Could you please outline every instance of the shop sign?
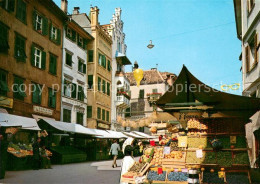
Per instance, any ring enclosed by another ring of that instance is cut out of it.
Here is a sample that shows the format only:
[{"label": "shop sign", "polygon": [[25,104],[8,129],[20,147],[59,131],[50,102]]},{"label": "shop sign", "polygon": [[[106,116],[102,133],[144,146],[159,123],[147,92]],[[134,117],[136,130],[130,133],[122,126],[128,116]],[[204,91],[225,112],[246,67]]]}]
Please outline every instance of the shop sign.
[{"label": "shop sign", "polygon": [[38,106],[33,106],[33,111],[41,114],[52,116],[53,114],[53,110],[46,108]]},{"label": "shop sign", "polygon": [[194,119],[192,118],[197,119],[198,119],[202,117],[202,112],[200,111],[196,112],[192,112],[182,113],[177,112],[172,114],[177,118],[178,121],[188,121],[190,119]]},{"label": "shop sign", "polygon": [[110,129],[110,126],[106,124],[100,123],[98,123],[98,128],[106,129]]},{"label": "shop sign", "polygon": [[13,99],[1,96],[0,97],[0,106],[3,107],[9,108],[13,108]]}]

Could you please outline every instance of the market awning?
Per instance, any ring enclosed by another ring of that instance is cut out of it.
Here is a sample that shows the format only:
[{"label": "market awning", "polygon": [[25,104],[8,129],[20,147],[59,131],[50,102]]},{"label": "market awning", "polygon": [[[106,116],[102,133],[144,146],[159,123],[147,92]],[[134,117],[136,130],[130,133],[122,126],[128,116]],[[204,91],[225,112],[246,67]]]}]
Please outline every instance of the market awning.
[{"label": "market awning", "polygon": [[88,135],[97,135],[96,131],[93,129],[87,128],[81,125],[73,123],[67,123],[53,120],[44,118],[38,121],[39,126],[43,129],[47,128],[45,127],[46,123],[52,127],[60,131],[71,133],[85,134]]},{"label": "market awning", "polygon": [[212,88],[203,83],[191,74],[184,65],[179,75],[172,87],[156,102],[159,107],[168,112],[176,112],[196,110],[200,110],[211,114],[221,113],[227,116],[234,117],[242,117],[248,120],[250,117],[260,109],[260,98],[255,98],[236,95],[225,93]]},{"label": "market awning", "polygon": [[138,139],[146,139],[146,137],[132,133],[133,132],[124,132],[122,133],[126,135],[126,136]]},{"label": "market awning", "polygon": [[127,57],[127,56],[121,53],[117,53],[116,60],[117,62],[123,65],[131,65],[132,63],[130,61]]},{"label": "market awning", "polygon": [[112,139],[116,139],[127,138],[127,136],[120,132],[113,131],[109,130],[103,130],[95,129],[96,132],[98,136],[95,137],[99,138],[103,138]]},{"label": "market awning", "polygon": [[0,125],[4,127],[21,127],[22,129],[29,130],[41,130],[38,125],[35,119],[14,115],[4,113],[0,113]]},{"label": "market awning", "polygon": [[155,137],[156,136],[151,136],[142,132],[134,131],[130,132],[140,136],[144,137],[148,139],[154,139]]}]

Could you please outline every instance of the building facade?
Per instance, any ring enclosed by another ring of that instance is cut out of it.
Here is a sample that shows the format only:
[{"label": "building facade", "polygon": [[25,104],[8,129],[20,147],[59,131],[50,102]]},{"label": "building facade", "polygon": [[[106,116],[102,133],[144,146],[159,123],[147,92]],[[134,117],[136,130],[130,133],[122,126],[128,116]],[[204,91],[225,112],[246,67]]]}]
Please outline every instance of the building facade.
[{"label": "building facade", "polygon": [[53,1],[49,0],[5,0],[0,2],[0,38],[1,42],[0,51],[0,99],[0,106],[6,108],[8,113],[18,115],[29,117],[33,115],[39,115],[54,118],[59,121],[60,117],[61,102],[62,60],[63,24],[67,21],[67,17]]},{"label": "building facade", "polygon": [[111,20],[109,24],[101,26],[107,30],[109,34],[112,38],[113,43],[112,44],[112,91],[111,95],[112,99],[111,104],[112,104],[111,113],[111,125],[112,125],[111,129],[116,130],[122,130],[122,127],[116,122],[118,114],[124,118],[124,113],[126,109],[130,107],[130,100],[131,96],[130,87],[130,82],[125,74],[125,65],[131,65],[131,63],[127,57],[126,54],[127,47],[125,43],[125,34],[123,31],[123,22],[121,19],[121,15],[122,11],[121,8],[116,8]]},{"label": "building facade", "polygon": [[[81,27],[71,18],[64,27],[63,59],[63,68],[62,79],[63,83],[62,94],[61,117],[62,121],[66,122],[77,123],[87,127],[87,72],[87,43],[93,40],[93,37]],[[67,2],[62,0],[62,10],[67,13]],[[78,11],[77,9],[73,11]]]},{"label": "building facade", "polygon": [[88,87],[87,94],[88,98],[87,103],[87,122],[89,128],[110,129],[111,127],[111,93],[112,73],[111,69],[112,53],[112,41],[111,37],[106,30],[99,23],[99,11],[98,7],[91,7],[90,12],[90,18],[85,13],[81,13],[74,11],[72,15],[72,19],[76,22],[93,36],[94,40],[90,42],[87,46],[88,55],[87,68],[87,73]]},{"label": "building facade", "polygon": [[[247,96],[260,98],[260,78],[259,74],[260,70],[259,61],[259,50],[260,18],[260,1],[256,0],[234,0],[234,5],[236,22],[237,34],[239,40],[241,40],[242,52],[239,58],[242,62],[243,91],[243,95]],[[249,154],[250,160],[252,168],[255,165],[255,161],[259,154],[259,150],[260,146],[259,141],[255,136],[253,132],[260,128],[260,119],[256,118],[253,118],[252,123],[248,123],[246,126],[246,135],[248,143],[249,149],[250,147]],[[258,115],[253,115],[258,117]]]}]

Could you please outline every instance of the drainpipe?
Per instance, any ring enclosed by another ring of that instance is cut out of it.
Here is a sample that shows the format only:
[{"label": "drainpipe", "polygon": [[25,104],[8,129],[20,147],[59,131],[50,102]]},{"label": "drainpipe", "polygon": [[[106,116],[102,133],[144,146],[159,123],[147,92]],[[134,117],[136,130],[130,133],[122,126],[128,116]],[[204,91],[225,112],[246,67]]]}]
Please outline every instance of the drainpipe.
[{"label": "drainpipe", "polygon": [[61,107],[60,114],[60,120],[62,119],[63,121],[62,114],[63,116],[62,106],[62,102],[63,86],[63,73],[64,75],[63,66],[64,63],[63,62],[65,47],[64,49],[65,32],[65,26],[67,22],[66,20],[64,24],[63,23],[63,27],[62,31],[63,31],[62,37],[63,35],[62,42],[62,49],[61,64],[61,94],[60,98],[61,96],[60,103],[60,109]]}]

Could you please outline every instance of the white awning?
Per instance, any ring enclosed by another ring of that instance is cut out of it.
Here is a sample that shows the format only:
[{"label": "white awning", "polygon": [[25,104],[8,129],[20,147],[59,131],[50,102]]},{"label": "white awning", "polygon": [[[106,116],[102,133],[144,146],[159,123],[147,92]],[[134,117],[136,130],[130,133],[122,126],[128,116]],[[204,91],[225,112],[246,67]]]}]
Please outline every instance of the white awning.
[{"label": "white awning", "polygon": [[13,115],[4,113],[0,113],[0,124],[1,126],[10,127],[16,127],[18,126],[23,128],[21,129],[32,130],[41,130],[38,125],[35,119],[31,118],[29,118],[21,116]]},{"label": "white awning", "polygon": [[114,131],[108,130],[109,133],[116,136],[120,138],[128,138],[128,136],[127,136],[121,132]]},{"label": "white awning", "polygon": [[139,139],[143,139],[147,138],[142,136],[129,132],[122,132],[129,137],[131,137]]},{"label": "white awning", "polygon": [[140,136],[142,136],[148,139],[153,139],[156,137],[152,136],[151,136],[145,133],[136,131],[133,131],[131,132]]},{"label": "white awning", "polygon": [[39,124],[42,120],[43,121],[47,123],[53,127],[59,130],[66,132],[75,133],[91,135],[98,135],[94,129],[87,128],[81,125],[73,123],[67,123],[54,120],[44,118],[38,121]]}]

